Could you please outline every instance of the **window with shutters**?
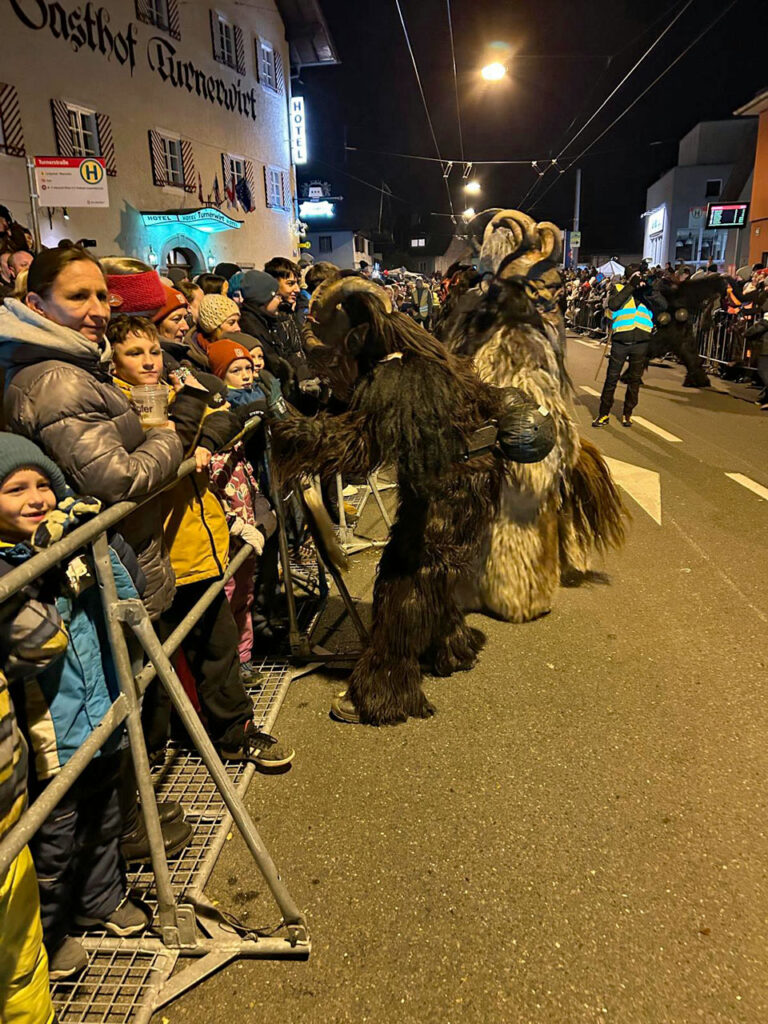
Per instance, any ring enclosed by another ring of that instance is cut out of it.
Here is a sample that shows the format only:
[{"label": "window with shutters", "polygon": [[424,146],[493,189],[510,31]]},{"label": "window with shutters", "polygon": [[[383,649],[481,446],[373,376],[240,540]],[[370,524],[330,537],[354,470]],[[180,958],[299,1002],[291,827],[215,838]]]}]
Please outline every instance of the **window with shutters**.
[{"label": "window with shutters", "polygon": [[152,25],[176,39],[181,39],[179,8],[179,0],[135,0],[136,17],[141,22]]},{"label": "window with shutters", "polygon": [[181,139],[160,134],[162,150],[164,178],[167,184],[172,186],[183,187],[185,183]]},{"label": "window with shutters", "polygon": [[266,203],[269,208],[279,209],[283,209],[285,204],[283,190],[283,175],[281,169],[271,166],[265,166],[265,173]]},{"label": "window with shutters", "polygon": [[257,42],[258,76],[260,83],[271,90],[278,91],[278,85],[276,61],[276,55],[273,47],[266,41],[259,39]]},{"label": "window with shutters", "polygon": [[8,84],[0,83],[0,152],[10,156],[26,156],[23,134],[18,96],[16,88]]},{"label": "window with shutters", "polygon": [[229,177],[232,189],[236,189],[240,181],[246,180],[246,162],[243,157],[228,155],[229,165]]},{"label": "window with shutters", "polygon": [[75,157],[92,157],[101,155],[96,111],[67,104],[67,110],[71,150],[71,155]]}]

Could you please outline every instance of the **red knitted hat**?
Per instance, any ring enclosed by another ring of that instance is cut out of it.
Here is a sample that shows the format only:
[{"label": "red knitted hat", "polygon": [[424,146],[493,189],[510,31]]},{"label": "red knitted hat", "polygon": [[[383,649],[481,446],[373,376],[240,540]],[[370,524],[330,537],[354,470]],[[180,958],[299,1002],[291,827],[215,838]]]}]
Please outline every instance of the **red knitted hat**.
[{"label": "red knitted hat", "polygon": [[207,355],[211,370],[220,380],[224,378],[229,367],[236,359],[247,358],[253,365],[253,358],[248,350],[236,343],[225,339],[208,344]]},{"label": "red knitted hat", "polygon": [[181,308],[188,308],[188,302],[185,296],[180,291],[161,283],[165,298],[164,304],[152,317],[153,323],[158,324],[173,312]]},{"label": "red knitted hat", "polygon": [[122,299],[121,303],[110,301],[114,314],[152,315],[164,305],[166,298],[163,285],[156,271],[147,271],[135,274],[110,274],[106,275],[108,289],[111,295]]}]

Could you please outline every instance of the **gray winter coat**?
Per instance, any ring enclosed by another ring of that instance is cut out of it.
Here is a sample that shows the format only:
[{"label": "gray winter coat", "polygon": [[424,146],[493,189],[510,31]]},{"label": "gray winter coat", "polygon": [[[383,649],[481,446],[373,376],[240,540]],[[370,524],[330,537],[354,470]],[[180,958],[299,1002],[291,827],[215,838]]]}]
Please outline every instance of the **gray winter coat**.
[{"label": "gray winter coat", "polygon": [[[139,417],[106,372],[105,353],[77,332],[51,322],[12,298],[0,312],[0,366],[6,367],[5,414],[8,428],[37,442],[58,465],[78,493],[93,495],[107,505],[126,499],[141,499],[173,478],[183,458],[182,441],[169,429],[143,430]],[[175,580],[164,542],[160,500],[149,502],[123,522],[120,530],[134,549],[147,580],[144,601],[152,618],[169,606],[175,593]]]}]

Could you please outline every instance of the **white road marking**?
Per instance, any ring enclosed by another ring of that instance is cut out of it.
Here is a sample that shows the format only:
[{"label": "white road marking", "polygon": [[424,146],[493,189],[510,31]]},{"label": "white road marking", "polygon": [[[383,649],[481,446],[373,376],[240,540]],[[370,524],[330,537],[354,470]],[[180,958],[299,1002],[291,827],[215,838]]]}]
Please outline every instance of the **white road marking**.
[{"label": "white road marking", "polygon": [[633,424],[638,424],[667,441],[673,443],[683,443],[682,439],[658,426],[642,417],[633,415],[632,420]]},{"label": "white road marking", "polygon": [[726,473],[725,475],[730,479],[738,483],[755,494],[762,499],[768,501],[768,488],[754,481],[750,478],[742,474],[736,473]]},{"label": "white road marking", "polygon": [[596,341],[590,341],[577,337],[570,336],[568,340],[576,342],[590,348],[594,349],[602,347],[600,343]]},{"label": "white road marking", "polygon": [[630,495],[633,499],[658,525],[662,525],[662,510],[660,476],[657,472],[604,456],[616,483]]},{"label": "white road marking", "polygon": [[600,397],[601,393],[588,386],[581,385],[579,389],[586,393],[596,397]]}]

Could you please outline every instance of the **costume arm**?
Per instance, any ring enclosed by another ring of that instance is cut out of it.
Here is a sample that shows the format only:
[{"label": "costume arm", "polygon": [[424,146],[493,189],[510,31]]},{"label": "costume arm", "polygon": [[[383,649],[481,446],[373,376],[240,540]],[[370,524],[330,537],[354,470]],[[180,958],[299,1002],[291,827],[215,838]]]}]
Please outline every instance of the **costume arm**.
[{"label": "costume arm", "polygon": [[302,474],[315,474],[326,477],[339,473],[358,476],[366,476],[378,463],[367,422],[367,417],[359,412],[346,412],[335,416],[324,413],[312,418],[294,416],[272,424],[275,468],[283,480]]}]

